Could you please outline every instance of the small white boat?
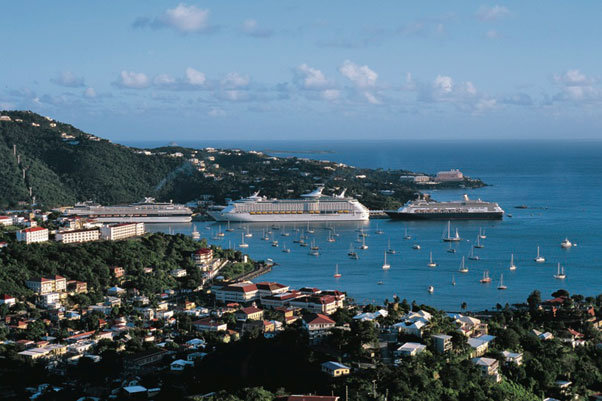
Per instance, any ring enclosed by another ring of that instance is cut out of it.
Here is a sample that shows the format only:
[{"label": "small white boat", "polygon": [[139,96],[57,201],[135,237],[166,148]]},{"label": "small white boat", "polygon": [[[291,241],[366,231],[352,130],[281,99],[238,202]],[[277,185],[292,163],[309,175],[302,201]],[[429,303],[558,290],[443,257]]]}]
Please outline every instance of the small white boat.
[{"label": "small white boat", "polygon": [[471,248],[471,253],[470,251],[469,259],[472,260],[476,261],[480,260],[480,258],[479,256],[474,254],[474,248],[475,247]]},{"label": "small white boat", "polygon": [[561,242],[561,247],[565,249],[568,249],[572,247],[574,245],[568,240],[570,239],[566,238]]},{"label": "small white boat", "polygon": [[503,274],[501,274],[499,283],[497,287],[498,290],[506,290],[507,288],[507,286],[503,284]]},{"label": "small white boat", "polygon": [[233,232],[234,230],[234,229],[230,227],[230,223],[228,220],[227,225],[226,232]]},{"label": "small white boat", "polygon": [[239,245],[240,248],[248,248],[249,246],[246,242],[245,244],[244,238],[244,234],[241,233],[241,243]]},{"label": "small white boat", "polygon": [[462,256],[461,265],[458,271],[462,273],[468,273],[469,270],[468,269],[465,265],[465,260]]},{"label": "small white boat", "polygon": [[317,251],[321,248],[315,244],[315,240],[313,238],[312,240],[310,250],[315,251]]},{"label": "small white boat", "polygon": [[377,285],[382,285],[385,283],[381,280],[377,282]]},{"label": "small white boat", "polygon": [[480,283],[485,284],[487,284],[491,282],[491,278],[489,277],[489,273],[487,270],[483,272],[483,276],[481,280],[480,279]]},{"label": "small white boat", "polygon": [[195,225],[191,234],[192,239],[195,240],[199,240],[200,238],[201,237],[199,232],[197,230]]},{"label": "small white boat", "polygon": [[339,273],[338,267],[338,264],[336,264],[334,278],[339,278],[343,276]]},{"label": "small white boat", "polygon": [[285,231],[283,231],[282,233],[281,231],[281,236],[285,237],[289,237],[290,235],[291,234]]},{"label": "small white boat", "polygon": [[309,255],[313,256],[317,256],[316,257],[320,255],[319,252],[320,251],[314,250],[310,250],[309,253]]},{"label": "small white boat", "polygon": [[405,233],[403,239],[406,240],[410,240],[412,238],[411,235],[408,234],[407,227],[405,229]]},{"label": "small white boat", "polygon": [[481,235],[477,236],[477,240],[474,246],[474,248],[484,248],[484,246],[480,241],[480,236]]},{"label": "small white boat", "polygon": [[285,253],[290,253],[291,251],[291,249],[285,246],[287,245],[283,244],[282,248],[282,252]]},{"label": "small white boat", "polygon": [[380,229],[379,230],[379,225],[377,221],[376,227],[375,234],[380,235],[384,234],[384,231]]},{"label": "small white boat", "polygon": [[412,249],[416,250],[420,250],[421,248],[422,247],[418,244],[414,244],[412,247]]},{"label": "small white boat", "polygon": [[249,227],[247,225],[246,231],[247,231],[245,235],[246,238],[250,238],[253,237],[253,234],[249,231]]},{"label": "small white boat", "polygon": [[383,271],[384,270],[386,270],[390,269],[391,265],[387,263],[387,256],[386,258],[387,253],[385,251],[384,254],[384,262],[382,266]]},{"label": "small white boat", "polygon": [[534,259],[535,262],[538,263],[543,263],[547,260],[542,256],[540,254],[540,249],[538,245],[537,248],[537,255]]},{"label": "small white boat", "polygon": [[452,275],[452,280],[451,282],[452,286],[455,286],[456,284],[455,278],[453,274]]},{"label": "small white boat", "polygon": [[553,278],[562,280],[566,278],[566,275],[564,271],[564,267],[562,267],[561,268],[560,263],[558,263],[557,274],[555,274]]},{"label": "small white boat", "polygon": [[368,248],[368,247],[365,243],[365,237],[362,237],[362,245],[358,248],[362,250],[367,250]]},{"label": "small white boat", "polygon": [[479,238],[482,239],[486,239],[487,237],[485,233],[485,230],[482,230],[480,227],[479,230]]},{"label": "small white boat", "polygon": [[447,230],[447,235],[443,237],[443,241],[446,242],[457,242],[461,241],[461,237],[460,236],[457,227],[453,236],[451,234],[451,223],[452,222],[448,221]]},{"label": "small white boat", "polygon": [[434,286],[430,285],[429,284],[427,291],[432,294],[434,291]]},{"label": "small white boat", "polygon": [[452,247],[452,243],[450,242],[449,248],[447,250],[448,253],[456,253],[456,249]]},{"label": "small white boat", "polygon": [[432,268],[433,267],[437,267],[437,263],[434,262],[432,256],[432,252],[430,252],[430,258],[428,264],[427,262],[427,266]]},{"label": "small white boat", "polygon": [[309,223],[308,221],[307,226],[306,232],[310,234],[316,233],[315,232],[315,230],[311,228],[310,227]]},{"label": "small white boat", "polygon": [[509,270],[513,271],[516,270],[517,267],[516,266],[514,263],[513,254],[511,254],[511,262],[510,260]]},{"label": "small white boat", "polygon": [[336,241],[334,236],[333,236],[331,231],[329,231],[329,233],[327,241],[332,243]]}]

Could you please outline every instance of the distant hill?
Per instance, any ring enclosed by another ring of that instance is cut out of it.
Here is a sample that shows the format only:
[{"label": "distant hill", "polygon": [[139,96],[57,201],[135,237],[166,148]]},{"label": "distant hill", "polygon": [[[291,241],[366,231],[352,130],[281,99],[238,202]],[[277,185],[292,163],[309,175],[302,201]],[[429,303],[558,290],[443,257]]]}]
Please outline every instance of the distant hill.
[{"label": "distant hill", "polygon": [[[257,191],[269,197],[290,198],[312,190],[320,183],[326,186],[325,193],[339,192],[347,188],[347,194],[357,197],[370,209],[385,209],[397,207],[416,196],[418,189],[413,183],[400,180],[400,175],[412,174],[408,171],[361,169],[336,163],[296,158],[276,158],[259,152],[234,150],[196,149],[173,146],[150,149],[139,149],[120,145],[84,132],[74,127],[28,111],[5,111],[0,113],[0,208],[30,203],[29,187],[38,204],[49,207],[72,204],[78,201],[93,200],[102,204],[114,204],[138,201],[149,195],[163,201],[185,202],[203,197],[209,197],[219,204],[228,198],[237,199]],[[465,186],[483,186],[481,181],[467,180]]]}]

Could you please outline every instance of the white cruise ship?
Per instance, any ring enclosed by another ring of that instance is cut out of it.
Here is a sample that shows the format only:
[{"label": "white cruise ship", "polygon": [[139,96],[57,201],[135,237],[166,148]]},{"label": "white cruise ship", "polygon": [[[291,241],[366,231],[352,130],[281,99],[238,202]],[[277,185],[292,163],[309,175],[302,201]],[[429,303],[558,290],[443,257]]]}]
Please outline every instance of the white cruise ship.
[{"label": "white cruise ship", "polygon": [[128,205],[104,206],[99,205],[92,202],[77,203],[73,208],[69,208],[65,210],[64,214],[68,216],[75,216],[92,218],[100,222],[118,223],[133,222],[156,223],[184,223],[191,222],[192,218],[192,210],[186,206],[169,202],[156,202],[154,198],[147,197],[143,201]]},{"label": "white cruise ship", "polygon": [[230,202],[226,207],[220,210],[211,210],[207,213],[217,221],[248,222],[278,222],[317,221],[361,221],[369,219],[369,210],[356,199],[345,196],[345,190],[339,195],[328,196],[322,194],[324,187],[320,187],[310,193],[301,195],[301,199],[270,199],[260,196],[258,191],[249,197]]}]

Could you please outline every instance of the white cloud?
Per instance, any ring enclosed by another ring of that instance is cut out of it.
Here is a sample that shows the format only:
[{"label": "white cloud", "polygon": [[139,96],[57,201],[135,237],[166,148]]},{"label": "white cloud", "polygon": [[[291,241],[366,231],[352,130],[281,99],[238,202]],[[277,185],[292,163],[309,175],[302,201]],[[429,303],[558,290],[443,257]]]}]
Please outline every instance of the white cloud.
[{"label": "white cloud", "polygon": [[205,32],[210,29],[209,20],[209,10],[205,9],[200,9],[193,5],[188,5],[180,2],[175,8],[166,10],[154,23],[155,26],[165,26],[170,27],[182,33],[194,33]]},{"label": "white cloud", "polygon": [[272,36],[273,31],[269,29],[259,27],[257,21],[253,19],[246,19],[242,24],[241,28],[242,32],[249,36],[260,38],[264,38]]},{"label": "white cloud", "polygon": [[440,94],[447,94],[452,92],[453,88],[453,81],[451,77],[438,75],[435,80],[434,79],[433,85],[436,91]]},{"label": "white cloud", "polygon": [[245,90],[234,90],[232,89],[220,91],[215,94],[218,99],[225,100],[231,102],[243,102],[251,100],[252,98],[251,94]]},{"label": "white cloud", "polygon": [[321,90],[332,86],[332,84],[325,76],[322,71],[311,67],[304,63],[295,69],[295,79],[298,83],[303,89],[314,90]]},{"label": "white cloud", "polygon": [[554,81],[560,86],[561,92],[554,96],[554,99],[562,101],[568,100],[578,102],[597,102],[602,100],[602,93],[596,85],[596,80],[586,75],[577,69],[572,69],[560,74],[554,75]]},{"label": "white cloud", "polygon": [[503,18],[509,15],[510,13],[509,9],[504,6],[495,5],[491,7],[486,6],[482,6],[477,12],[477,17],[482,21],[487,21],[498,20]]},{"label": "white cloud", "polygon": [[167,86],[175,84],[176,80],[175,78],[167,74],[158,74],[153,80],[153,84],[159,86]]},{"label": "white cloud", "polygon": [[225,88],[230,89],[243,88],[249,85],[251,79],[247,76],[244,76],[235,72],[227,74],[221,82],[222,87]]},{"label": "white cloud", "polygon": [[226,116],[226,112],[222,109],[214,107],[209,110],[207,114],[212,117],[221,117]]},{"label": "white cloud", "polygon": [[496,39],[500,38],[500,34],[495,30],[491,29],[492,30],[488,30],[485,35],[488,39]]},{"label": "white cloud", "polygon": [[325,100],[332,101],[337,100],[340,96],[340,91],[336,89],[326,89],[321,92],[321,97]]},{"label": "white cloud", "polygon": [[189,66],[186,70],[186,76],[187,82],[191,85],[199,86],[204,85],[206,81],[206,77],[205,74]]},{"label": "white cloud", "polygon": [[559,83],[570,86],[580,86],[591,85],[594,81],[593,79],[589,78],[578,69],[569,70],[562,74],[557,74],[554,76],[554,80]]},{"label": "white cloud", "polygon": [[146,88],[150,85],[150,81],[147,75],[143,73],[136,72],[123,70],[120,74],[118,80],[114,82],[115,85],[122,88],[135,89],[142,89]]},{"label": "white cloud", "polygon": [[361,88],[367,88],[374,87],[378,78],[378,74],[366,65],[360,66],[354,63],[349,60],[345,60],[339,69],[340,73],[347,78],[357,86]]},{"label": "white cloud", "polygon": [[85,89],[83,95],[87,98],[95,98],[97,95],[95,89],[91,87],[89,87]]},{"label": "white cloud", "polygon": [[56,77],[51,79],[51,82],[61,86],[70,87],[81,87],[85,86],[84,78],[77,75],[70,71],[64,71]]},{"label": "white cloud", "polygon": [[381,104],[380,100],[377,99],[372,93],[368,92],[364,92],[363,94],[367,101],[372,104]]}]

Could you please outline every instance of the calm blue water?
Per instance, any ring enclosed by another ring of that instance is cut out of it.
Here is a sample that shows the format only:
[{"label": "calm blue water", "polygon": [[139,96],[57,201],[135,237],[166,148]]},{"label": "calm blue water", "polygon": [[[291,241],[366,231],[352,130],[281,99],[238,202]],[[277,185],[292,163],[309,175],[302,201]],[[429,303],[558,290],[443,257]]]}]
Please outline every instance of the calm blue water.
[{"label": "calm blue water", "polygon": [[[298,151],[297,156],[338,161],[360,167],[383,168],[401,168],[432,173],[442,169],[459,168],[467,175],[481,178],[491,186],[468,191],[469,196],[498,202],[511,216],[495,222],[454,222],[464,240],[457,246],[457,254],[446,253],[448,245],[441,241],[445,222],[395,222],[387,220],[373,220],[365,224],[367,251],[358,250],[360,260],[350,260],[347,255],[350,245],[357,246],[357,224],[336,225],[338,235],[334,243],[327,242],[328,232],[324,224],[316,226],[313,237],[321,248],[319,257],[308,255],[308,249],[291,242],[296,234],[294,225],[284,227],[291,237],[281,237],[282,230],[274,232],[275,237],[293,250],[289,255],[261,240],[262,229],[270,226],[249,225],[255,237],[245,239],[250,245],[247,251],[254,259],[271,258],[280,265],[259,279],[279,281],[295,287],[308,286],[342,289],[359,302],[382,301],[395,295],[448,310],[459,310],[461,302],[467,302],[469,309],[493,308],[496,304],[523,302],[533,289],[539,289],[545,298],[558,288],[585,295],[596,295],[602,292],[602,212],[599,207],[602,196],[602,142],[424,142],[337,142],[205,143],[193,145]],[[470,273],[457,273],[461,257],[468,254],[481,226],[486,231],[485,248],[475,250],[481,261],[466,261]],[[209,241],[226,246],[240,244],[242,228],[237,226],[237,232],[226,233],[226,239]],[[466,191],[442,190],[431,192],[434,198],[440,200],[458,199]],[[149,226],[150,230],[190,233],[191,225]],[[397,255],[387,255],[392,268],[388,271],[382,271],[384,253],[389,239]],[[214,223],[197,223],[197,228],[209,238],[218,226]],[[562,281],[553,279],[558,261],[564,266],[568,277]],[[544,265],[533,262],[537,244],[548,261]],[[578,245],[570,250],[560,249],[560,243],[566,236]],[[486,269],[494,281],[488,285],[479,284],[479,280]],[[501,273],[508,288],[505,292],[495,289]],[[439,266],[435,268],[426,267],[430,250]],[[512,252],[518,269],[512,272],[507,269]],[[413,239],[408,241],[402,239],[406,226]],[[339,264],[340,279],[333,278],[335,264]],[[428,284],[436,288],[432,295],[426,291]],[[375,233],[377,225],[385,232],[381,236]],[[418,251],[410,248],[418,242],[422,249]],[[529,209],[514,209],[521,204],[529,205]],[[279,157],[292,154],[271,152]],[[452,274],[458,285],[451,286]],[[311,153],[306,150],[330,151]]]}]

